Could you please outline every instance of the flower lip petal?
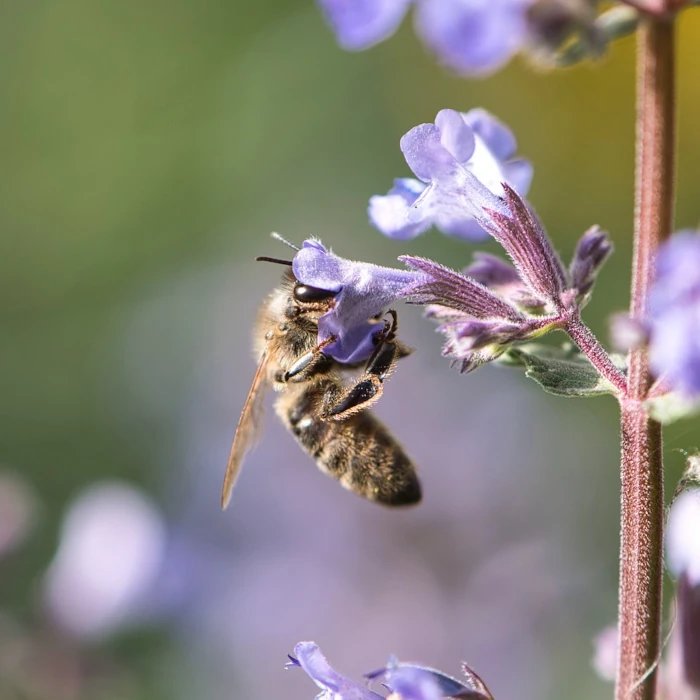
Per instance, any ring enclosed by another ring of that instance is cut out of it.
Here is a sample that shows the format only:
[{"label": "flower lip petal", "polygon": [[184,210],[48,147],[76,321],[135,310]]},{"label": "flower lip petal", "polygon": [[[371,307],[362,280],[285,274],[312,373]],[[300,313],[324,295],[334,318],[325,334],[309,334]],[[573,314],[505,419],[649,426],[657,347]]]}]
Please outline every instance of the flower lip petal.
[{"label": "flower lip petal", "polygon": [[340,292],[342,288],[340,281],[343,276],[343,270],[338,258],[327,250],[318,240],[308,239],[303,242],[302,247],[294,256],[292,268],[296,279],[303,284],[317,288],[335,292]]},{"label": "flower lip petal", "polygon": [[370,221],[380,232],[396,240],[410,240],[424,232],[431,226],[431,222],[423,217],[414,222],[409,221],[409,214],[413,205],[427,186],[421,181],[411,178],[403,178],[394,180],[394,185],[387,195],[375,195],[370,198],[368,213]]},{"label": "flower lip petal", "polygon": [[515,155],[517,148],[517,143],[513,132],[502,122],[486,110],[482,108],[474,108],[461,115],[464,121],[483,141],[498,160],[508,160]]},{"label": "flower lip petal", "polygon": [[440,130],[440,141],[444,148],[459,162],[465,162],[474,154],[475,142],[474,133],[460,113],[451,109],[443,109],[436,114],[435,125]]},{"label": "flower lip petal", "polygon": [[441,136],[439,128],[433,124],[421,124],[410,130],[400,139],[400,147],[408,165],[417,177],[421,180],[428,182],[438,173],[446,168],[453,168],[456,163],[456,159],[441,142]]}]

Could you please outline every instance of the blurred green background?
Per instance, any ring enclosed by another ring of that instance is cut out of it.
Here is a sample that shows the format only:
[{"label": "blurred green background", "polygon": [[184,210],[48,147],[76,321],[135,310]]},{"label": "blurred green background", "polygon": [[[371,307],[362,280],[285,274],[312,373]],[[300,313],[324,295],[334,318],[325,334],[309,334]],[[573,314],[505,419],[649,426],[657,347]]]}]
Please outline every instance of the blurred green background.
[{"label": "blurred green background", "polygon": [[[465,110],[482,105],[510,125],[536,170],[530,197],[566,260],[582,231],[596,222],[611,232],[616,248],[585,315],[597,334],[607,340],[607,315],[627,307],[633,206],[634,41],[622,40],[603,61],[549,75],[518,60],[490,79],[472,82],[449,75],[424,53],[407,21],[393,40],[358,55],[340,51],[311,0],[164,2],[47,1],[1,2],[0,35],[4,49],[0,69],[0,241],[0,463],[35,489],[35,525],[25,544],[0,565],[0,608],[27,629],[38,624],[41,577],[56,548],[61,517],[71,498],[90,482],[117,477],[145,488],[167,513],[186,504],[186,479],[171,465],[182,461],[182,416],[193,409],[192,392],[201,379],[201,349],[217,342],[222,363],[231,355],[229,402],[218,407],[223,437],[206,461],[214,474],[222,474],[227,454],[226,425],[232,432],[254,365],[248,357],[250,327],[258,302],[277,280],[275,269],[252,267],[254,255],[283,255],[267,234],[275,229],[295,242],[316,234],[343,256],[390,265],[400,253],[427,255],[455,268],[467,264],[472,249],[433,233],[407,245],[385,240],[367,224],[366,199],[389,188],[392,178],[409,174],[398,147],[400,135],[445,107]],[[577,533],[579,545],[604,573],[586,604],[597,612],[589,629],[570,629],[565,633],[580,640],[560,672],[549,669],[551,697],[561,696],[573,678],[582,679],[581,698],[602,690],[588,667],[589,636],[615,615],[616,555],[616,407],[605,398],[582,406],[540,397],[522,378],[508,375],[534,406],[571,414],[572,425],[582,424],[577,442],[599,446],[601,465],[568,478],[566,436],[553,436],[545,454],[558,478],[552,498],[584,498],[594,525]],[[697,164],[700,160],[700,132],[694,128],[700,108],[700,11],[687,11],[679,31],[678,228],[698,223]],[[157,629],[109,640],[109,653],[129,670],[130,682],[118,692],[127,697],[170,696],[162,676],[183,661],[168,632]],[[481,380],[456,375],[438,356],[439,340],[430,335],[418,353],[435,356],[427,371],[432,382],[455,385],[473,402],[500,370],[485,370]],[[680,473],[683,458],[672,449],[698,444],[697,425],[684,423],[668,431],[669,488]],[[246,526],[218,512],[218,493],[210,489],[204,506],[230,530]],[[311,697],[315,688],[300,680],[297,697]],[[81,689],[57,697],[88,697],[94,691]],[[284,657],[265,661],[278,672]],[[401,435],[400,415],[391,425]],[[457,647],[454,668],[465,652]],[[229,698],[244,697],[232,686]]]}]

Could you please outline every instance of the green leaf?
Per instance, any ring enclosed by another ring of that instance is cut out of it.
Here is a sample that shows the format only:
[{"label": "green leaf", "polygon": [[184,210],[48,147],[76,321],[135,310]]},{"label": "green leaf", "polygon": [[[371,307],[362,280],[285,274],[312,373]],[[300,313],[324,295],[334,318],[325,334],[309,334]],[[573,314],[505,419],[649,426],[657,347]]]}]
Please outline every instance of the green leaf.
[{"label": "green leaf", "polygon": [[[615,387],[604,378],[599,373],[586,357],[570,344],[560,347],[549,346],[532,343],[510,348],[499,360],[502,364],[524,367],[526,376],[536,381],[548,393],[568,397],[590,397],[615,393]],[[625,369],[624,359],[620,356],[611,356],[618,368]]]},{"label": "green leaf", "polygon": [[650,417],[664,425],[667,425],[682,419],[694,417],[700,413],[700,401],[693,401],[676,393],[668,393],[661,396],[645,401],[645,407]]}]

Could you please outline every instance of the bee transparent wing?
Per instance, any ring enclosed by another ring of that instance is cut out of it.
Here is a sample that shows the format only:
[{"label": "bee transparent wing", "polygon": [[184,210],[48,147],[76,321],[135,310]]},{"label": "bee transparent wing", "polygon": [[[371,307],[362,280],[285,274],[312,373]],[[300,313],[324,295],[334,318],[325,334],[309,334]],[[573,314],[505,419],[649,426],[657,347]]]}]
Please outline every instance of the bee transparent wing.
[{"label": "bee transparent wing", "polygon": [[267,386],[267,364],[270,357],[267,346],[262,354],[249,392],[242,410],[234,438],[226,470],[221,497],[221,503],[222,509],[226,509],[230,500],[232,491],[245,455],[255,444],[261,420],[263,400]]}]

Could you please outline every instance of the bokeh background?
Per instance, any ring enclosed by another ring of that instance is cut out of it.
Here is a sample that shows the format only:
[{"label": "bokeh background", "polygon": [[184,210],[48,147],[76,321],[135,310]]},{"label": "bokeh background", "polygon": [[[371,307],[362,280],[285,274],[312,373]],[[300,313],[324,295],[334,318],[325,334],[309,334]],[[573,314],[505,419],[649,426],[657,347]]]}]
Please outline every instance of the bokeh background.
[{"label": "bokeh background", "polygon": [[[311,0],[98,2],[26,0],[0,3],[0,153],[0,323],[0,698],[73,699],[82,698],[311,698],[317,690],[303,674],[282,669],[295,641],[314,638],[337,668],[356,676],[382,665],[390,653],[458,674],[460,659],[470,662],[499,698],[591,698],[610,692],[591,670],[592,637],[616,617],[618,460],[616,408],[611,398],[577,402],[546,396],[516,371],[492,366],[461,377],[439,355],[440,339],[415,308],[401,310],[401,336],[418,351],[399,368],[377,410],[421,467],[425,503],[412,511],[390,512],[358,499],[321,474],[270,414],[261,446],[248,459],[228,512],[219,511],[219,490],[235,424],[254,372],[249,336],[258,304],[277,281],[280,270],[252,262],[255,255],[286,255],[267,235],[275,229],[296,242],[314,234],[345,256],[390,265],[400,253],[427,255],[455,268],[468,264],[472,247],[432,234],[407,245],[385,240],[366,223],[366,200],[409,172],[397,147],[401,134],[444,108],[487,107],[512,127],[536,171],[530,197],[566,259],[582,231],[595,222],[610,230],[617,247],[585,316],[602,339],[608,336],[607,316],[627,307],[633,202],[634,41],[622,40],[602,62],[548,75],[518,60],[487,81],[460,80],[439,68],[417,42],[407,21],[395,39],[361,55],[341,52]],[[700,10],[682,18],[679,40],[678,226],[698,222]],[[697,423],[687,422],[668,431],[668,487],[673,488],[684,459],[675,449],[699,443]]]}]

